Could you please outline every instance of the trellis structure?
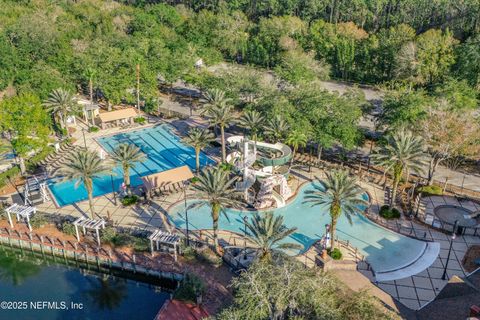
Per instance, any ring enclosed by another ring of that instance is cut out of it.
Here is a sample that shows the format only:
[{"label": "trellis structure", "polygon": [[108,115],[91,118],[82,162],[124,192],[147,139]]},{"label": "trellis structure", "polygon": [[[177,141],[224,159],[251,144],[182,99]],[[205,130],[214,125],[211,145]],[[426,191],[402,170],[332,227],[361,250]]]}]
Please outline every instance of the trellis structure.
[{"label": "trellis structure", "polygon": [[154,248],[153,242],[154,243],[155,241],[156,245],[156,249],[159,250],[160,248],[160,244],[162,244],[166,245],[174,250],[174,257],[176,262],[177,260],[177,250],[180,240],[180,236],[175,234],[159,230],[155,230],[148,238],[150,241],[151,252],[153,256]]},{"label": "trellis structure", "polygon": [[19,205],[15,203],[6,209],[6,211],[11,228],[14,228],[13,223],[11,218],[11,214],[15,214],[18,222],[22,217],[27,223],[28,227],[31,232],[32,230],[30,223],[30,219],[31,215],[36,213],[36,207]]},{"label": "trellis structure", "polygon": [[84,217],[80,217],[72,223],[75,227],[76,235],[77,240],[80,241],[80,237],[78,229],[80,226],[83,230],[83,234],[85,235],[87,229],[94,230],[95,230],[97,242],[99,246],[101,245],[100,240],[99,230],[105,228],[105,221],[101,219],[100,220],[88,219]]}]

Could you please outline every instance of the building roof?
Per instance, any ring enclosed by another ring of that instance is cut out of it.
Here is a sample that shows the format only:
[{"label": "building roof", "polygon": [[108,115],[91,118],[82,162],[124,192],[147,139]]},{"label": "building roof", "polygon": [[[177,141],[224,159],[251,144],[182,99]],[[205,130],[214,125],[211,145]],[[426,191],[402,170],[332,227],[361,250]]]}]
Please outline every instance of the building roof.
[{"label": "building roof", "polygon": [[192,304],[177,300],[168,300],[162,307],[154,320],[198,320],[207,318],[209,315],[207,311],[203,308],[201,306]]},{"label": "building roof", "polygon": [[186,166],[179,167],[154,174],[142,177],[143,183],[147,189],[153,189],[165,186],[169,184],[186,181],[194,177],[189,167],[185,165]]},{"label": "building roof", "polygon": [[99,115],[101,122],[109,122],[124,119],[126,119],[138,116],[137,111],[133,108],[125,108],[127,109],[122,109],[108,112],[100,113]]}]

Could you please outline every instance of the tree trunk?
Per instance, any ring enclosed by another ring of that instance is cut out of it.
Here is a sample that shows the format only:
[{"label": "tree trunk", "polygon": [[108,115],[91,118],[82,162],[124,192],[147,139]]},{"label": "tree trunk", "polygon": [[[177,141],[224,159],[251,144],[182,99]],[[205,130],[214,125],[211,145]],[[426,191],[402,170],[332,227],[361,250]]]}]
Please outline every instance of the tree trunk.
[{"label": "tree trunk", "polygon": [[323,147],[319,144],[317,148],[317,152],[319,153],[317,153],[318,161],[321,161],[322,155]]},{"label": "tree trunk", "polygon": [[123,167],[124,176],[124,180],[126,187],[127,194],[130,194],[131,192],[130,185],[130,181],[129,168],[127,167]]},{"label": "tree trunk", "polygon": [[291,169],[293,165],[294,159],[297,149],[297,148],[294,147],[293,149],[292,156],[289,167],[289,172],[290,170]]},{"label": "tree trunk", "polygon": [[85,186],[87,190],[89,205],[91,215],[91,219],[95,219],[95,215],[93,203],[93,192],[92,181],[85,181]]},{"label": "tree trunk", "polygon": [[200,153],[200,148],[195,148],[196,164],[196,173],[199,174],[200,170],[200,161],[199,157]]},{"label": "tree trunk", "polygon": [[335,235],[337,220],[336,218],[332,218],[331,221],[330,232],[331,244],[330,248],[332,252],[333,251],[335,247],[336,242],[335,241]]},{"label": "tree trunk", "polygon": [[213,231],[213,236],[215,252],[218,254],[220,254],[218,239],[218,223],[220,211],[220,209],[215,206],[216,205],[212,206],[212,211]]},{"label": "tree trunk", "polygon": [[24,158],[20,156],[18,156],[19,165],[21,174],[24,175],[26,173],[26,169],[25,162]]},{"label": "tree trunk", "polygon": [[225,133],[224,126],[220,126],[221,131],[221,135],[222,153],[222,162],[225,162],[226,160],[226,156],[225,139]]},{"label": "tree trunk", "polygon": [[399,183],[401,179],[395,176],[393,183],[392,189],[393,187],[392,194],[392,198],[390,200],[390,209],[394,207],[395,203],[395,200]]},{"label": "tree trunk", "polygon": [[438,166],[443,159],[435,156],[432,156],[432,157],[429,163],[428,176],[428,178],[427,185],[431,185],[433,184],[434,174]]}]

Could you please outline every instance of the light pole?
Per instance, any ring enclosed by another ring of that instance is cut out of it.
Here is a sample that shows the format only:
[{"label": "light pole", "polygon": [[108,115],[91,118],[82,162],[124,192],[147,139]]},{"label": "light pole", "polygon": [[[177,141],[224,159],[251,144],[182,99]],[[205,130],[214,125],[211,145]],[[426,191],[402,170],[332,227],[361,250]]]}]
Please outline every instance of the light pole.
[{"label": "light pole", "polygon": [[117,204],[116,197],[115,188],[114,186],[113,175],[110,175],[111,179],[111,185],[114,202],[115,207]]},{"label": "light pole", "polygon": [[189,246],[189,228],[188,215],[187,202],[187,198],[186,191],[188,186],[188,182],[186,181],[184,181],[184,189],[183,187],[184,195],[185,215],[186,223],[186,234],[187,246]]},{"label": "light pole", "polygon": [[444,271],[442,276],[442,280],[446,280],[447,270],[448,265],[452,248],[453,242],[455,240],[456,236],[456,231],[458,223],[458,220],[455,220],[455,222],[453,228],[452,234],[450,242],[450,245],[448,253],[447,260],[445,264]]},{"label": "light pole", "polygon": [[246,215],[244,217],[243,215],[244,229],[244,260],[248,259],[247,258],[246,248],[247,244],[246,245],[247,231],[247,219],[248,219]]}]

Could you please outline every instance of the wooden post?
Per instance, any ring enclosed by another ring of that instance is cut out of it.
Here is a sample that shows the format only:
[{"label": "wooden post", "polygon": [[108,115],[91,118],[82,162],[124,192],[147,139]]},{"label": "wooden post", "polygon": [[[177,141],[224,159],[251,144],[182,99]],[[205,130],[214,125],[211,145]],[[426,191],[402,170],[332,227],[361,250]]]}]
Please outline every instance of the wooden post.
[{"label": "wooden post", "polygon": [[7,209],[7,213],[10,226],[12,229],[14,228],[13,223],[11,217],[10,211],[8,210]]},{"label": "wooden post", "polygon": [[100,239],[98,227],[94,230],[96,230],[96,234],[98,246],[101,246],[100,241]]},{"label": "wooden post", "polygon": [[78,242],[80,242],[79,231],[78,230],[78,226],[75,224],[76,237]]}]

